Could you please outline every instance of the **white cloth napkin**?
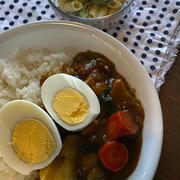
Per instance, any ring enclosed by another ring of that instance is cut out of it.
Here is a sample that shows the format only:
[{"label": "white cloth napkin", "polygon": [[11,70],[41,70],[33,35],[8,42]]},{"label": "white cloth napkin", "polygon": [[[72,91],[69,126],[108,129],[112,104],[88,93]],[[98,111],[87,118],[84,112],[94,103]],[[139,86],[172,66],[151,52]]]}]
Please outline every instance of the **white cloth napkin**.
[{"label": "white cloth napkin", "polygon": [[[157,89],[163,84],[165,75],[173,63],[177,53],[177,47],[180,42],[180,0],[135,0],[133,5],[130,10],[125,17],[120,18],[118,23],[106,29],[101,29],[114,37],[119,40],[136,55],[139,60],[147,70],[154,84]],[[62,18],[59,12],[50,6],[47,0],[13,0],[9,1],[5,0],[0,0],[0,32],[18,26],[32,22],[44,20],[61,20]]]}]

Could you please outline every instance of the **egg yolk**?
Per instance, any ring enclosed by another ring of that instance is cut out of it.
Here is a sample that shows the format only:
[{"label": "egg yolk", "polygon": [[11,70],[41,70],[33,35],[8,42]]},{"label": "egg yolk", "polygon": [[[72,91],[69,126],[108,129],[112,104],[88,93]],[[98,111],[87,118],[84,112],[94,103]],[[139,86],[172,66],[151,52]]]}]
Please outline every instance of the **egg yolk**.
[{"label": "egg yolk", "polygon": [[53,101],[53,106],[54,110],[63,121],[71,125],[80,123],[84,120],[87,115],[89,111],[89,105],[85,97],[79,93],[79,92],[74,89],[70,88],[66,88],[56,93],[56,94]]},{"label": "egg yolk", "polygon": [[26,162],[30,164],[43,162],[49,159],[49,156],[54,152],[55,148],[56,147],[55,142],[47,127],[41,122],[37,120],[31,119],[26,119],[21,121],[13,128],[11,140],[12,144],[12,146],[17,156],[17,157]]}]

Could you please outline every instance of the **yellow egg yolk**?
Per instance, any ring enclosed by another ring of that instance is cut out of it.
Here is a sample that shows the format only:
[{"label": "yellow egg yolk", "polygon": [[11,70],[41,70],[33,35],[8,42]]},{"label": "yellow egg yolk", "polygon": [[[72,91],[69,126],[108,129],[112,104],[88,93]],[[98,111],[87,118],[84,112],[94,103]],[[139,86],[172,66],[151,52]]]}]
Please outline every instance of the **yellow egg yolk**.
[{"label": "yellow egg yolk", "polygon": [[12,142],[12,146],[18,158],[28,163],[38,163],[43,162],[49,159],[49,156],[54,152],[55,148],[56,147],[55,142],[47,127],[41,122],[37,120],[31,119],[21,120],[13,129],[11,140]]},{"label": "yellow egg yolk", "polygon": [[56,94],[53,101],[53,106],[54,110],[63,121],[71,125],[80,123],[84,120],[87,115],[89,111],[89,105],[85,97],[79,93],[79,92],[74,89],[70,88],[66,88],[56,93]]}]

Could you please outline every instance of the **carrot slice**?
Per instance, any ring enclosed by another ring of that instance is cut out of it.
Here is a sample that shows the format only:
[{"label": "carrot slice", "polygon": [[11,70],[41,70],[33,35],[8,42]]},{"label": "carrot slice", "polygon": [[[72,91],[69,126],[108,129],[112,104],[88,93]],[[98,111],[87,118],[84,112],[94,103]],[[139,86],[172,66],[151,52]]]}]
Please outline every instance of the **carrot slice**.
[{"label": "carrot slice", "polygon": [[128,150],[126,146],[122,143],[116,141],[112,141],[107,143],[100,149],[99,154],[100,159],[104,166],[110,170],[115,171],[121,170],[126,164],[128,161]]},{"label": "carrot slice", "polygon": [[137,124],[133,121],[127,112],[120,111],[113,114],[113,115],[108,118],[107,123],[106,132],[107,140],[111,141],[119,138],[125,136],[136,134],[138,130],[139,129]]}]

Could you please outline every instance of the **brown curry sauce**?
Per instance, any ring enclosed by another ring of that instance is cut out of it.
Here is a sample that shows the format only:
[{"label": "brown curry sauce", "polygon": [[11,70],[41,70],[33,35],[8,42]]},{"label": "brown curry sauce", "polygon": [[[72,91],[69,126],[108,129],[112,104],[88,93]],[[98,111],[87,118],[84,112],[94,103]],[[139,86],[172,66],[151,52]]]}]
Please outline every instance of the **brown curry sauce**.
[{"label": "brown curry sauce", "polygon": [[[100,102],[101,107],[101,111],[99,115],[94,122],[80,132],[69,132],[57,125],[63,140],[67,136],[73,134],[77,134],[79,137],[79,149],[76,160],[76,167],[75,171],[77,179],[75,180],[91,180],[95,179],[106,180],[117,180],[126,179],[134,171],[139,160],[142,142],[142,130],[144,118],[144,111],[140,101],[136,98],[135,93],[135,89],[130,88],[126,80],[117,72],[113,63],[102,54],[90,51],[88,51],[79,53],[73,58],[73,62],[70,68],[70,74],[75,76],[84,81],[93,89],[98,98]],[[105,168],[99,159],[98,156],[99,149],[107,142],[105,133],[106,127],[106,121],[108,117],[118,111],[125,111],[129,113],[135,123],[138,125],[139,129],[138,133],[132,136],[121,138],[117,141],[123,142],[127,146],[129,153],[129,159],[127,163],[123,169],[119,171],[115,172],[109,170]],[[48,77],[43,77],[43,81],[41,78],[41,84]],[[66,68],[64,70],[66,73]]]}]

